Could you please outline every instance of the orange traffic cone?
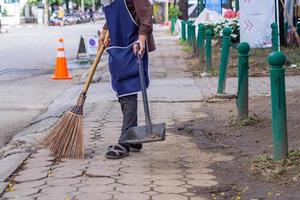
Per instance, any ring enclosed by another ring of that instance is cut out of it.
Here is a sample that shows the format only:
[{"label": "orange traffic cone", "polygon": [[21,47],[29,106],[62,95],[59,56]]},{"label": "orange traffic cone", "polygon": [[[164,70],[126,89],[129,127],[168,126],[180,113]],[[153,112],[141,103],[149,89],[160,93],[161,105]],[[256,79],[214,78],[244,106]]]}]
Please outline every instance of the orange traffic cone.
[{"label": "orange traffic cone", "polygon": [[69,74],[67,67],[67,60],[66,60],[64,47],[63,40],[61,37],[59,40],[57,52],[56,63],[54,74],[52,77],[52,79],[72,79],[72,78]]}]

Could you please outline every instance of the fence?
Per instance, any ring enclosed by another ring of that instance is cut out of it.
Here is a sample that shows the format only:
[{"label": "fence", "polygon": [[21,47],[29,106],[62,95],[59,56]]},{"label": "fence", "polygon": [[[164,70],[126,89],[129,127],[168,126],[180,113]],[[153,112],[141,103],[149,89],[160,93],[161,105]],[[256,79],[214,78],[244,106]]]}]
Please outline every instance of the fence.
[{"label": "fence", "polygon": [[[283,53],[279,52],[279,40],[278,27],[276,23],[271,24],[272,32],[272,52],[268,57],[270,68],[271,95],[272,107],[272,122],[273,144],[273,159],[278,160],[283,159],[288,157],[287,127],[286,114],[285,77],[285,72],[283,65],[285,62],[285,57]],[[235,46],[231,44],[231,35],[232,31],[231,28],[224,28],[221,46],[221,53],[219,69],[219,76],[217,92],[219,94],[224,94],[226,83],[227,68],[230,54],[230,49],[237,50],[238,52],[238,82],[237,101],[238,119],[244,119],[248,117],[249,107],[249,57],[250,47],[248,43],[243,42]],[[199,24],[197,38],[196,40],[195,27],[192,21],[184,22],[183,20],[181,30],[181,37],[184,42],[187,38],[188,43],[199,55],[199,65],[206,65],[205,71],[210,74],[212,70],[212,42],[213,32],[211,29],[207,29],[204,24]],[[300,32],[300,22],[297,25],[297,31]]]}]

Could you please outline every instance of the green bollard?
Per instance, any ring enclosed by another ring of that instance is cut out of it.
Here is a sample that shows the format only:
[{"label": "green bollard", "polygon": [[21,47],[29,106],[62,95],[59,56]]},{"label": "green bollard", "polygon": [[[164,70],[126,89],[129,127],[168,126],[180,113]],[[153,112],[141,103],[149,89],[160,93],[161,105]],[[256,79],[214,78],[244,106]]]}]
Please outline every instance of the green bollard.
[{"label": "green bollard", "polygon": [[227,27],[226,29],[225,27],[223,31],[222,46],[221,54],[220,65],[219,79],[218,86],[218,94],[220,94],[224,92],[225,91],[226,81],[227,68],[229,56],[230,50],[231,41],[231,37],[232,29]]},{"label": "green bollard", "polygon": [[206,43],[205,45],[206,49],[206,73],[211,73],[212,71],[212,37],[213,33],[211,29],[209,29],[205,31],[205,37]]},{"label": "green bollard", "polygon": [[191,45],[191,21],[188,21],[187,26],[188,40],[188,44]]},{"label": "green bollard", "polygon": [[248,72],[249,66],[248,64],[250,47],[248,43],[244,42],[238,45],[238,84],[237,101],[238,115],[239,119],[244,119],[248,117],[248,87],[249,83]]},{"label": "green bollard", "polygon": [[279,160],[284,159],[288,157],[288,149],[287,128],[286,105],[285,81],[285,69],[282,67],[286,60],[286,58],[284,54],[278,51],[270,53],[268,59],[270,66],[271,91],[272,111],[272,122],[273,144],[273,160]]},{"label": "green bollard", "polygon": [[176,18],[172,18],[171,21],[171,33],[174,34],[175,30],[175,26],[177,19]]},{"label": "green bollard", "polygon": [[297,22],[296,27],[297,32],[300,37],[300,22]]},{"label": "green bollard", "polygon": [[272,50],[273,52],[278,51],[279,51],[279,38],[278,27],[277,23],[273,23],[271,24],[272,32]]},{"label": "green bollard", "polygon": [[192,45],[191,45],[193,49],[194,54],[196,51],[196,39],[195,26],[193,23],[191,26],[191,41]]},{"label": "green bollard", "polygon": [[199,24],[198,27],[198,33],[197,46],[199,50],[199,55],[200,63],[204,63],[204,49],[205,33],[205,28],[204,24]]},{"label": "green bollard", "polygon": [[183,19],[181,22],[181,39],[182,41],[186,41],[186,23]]}]

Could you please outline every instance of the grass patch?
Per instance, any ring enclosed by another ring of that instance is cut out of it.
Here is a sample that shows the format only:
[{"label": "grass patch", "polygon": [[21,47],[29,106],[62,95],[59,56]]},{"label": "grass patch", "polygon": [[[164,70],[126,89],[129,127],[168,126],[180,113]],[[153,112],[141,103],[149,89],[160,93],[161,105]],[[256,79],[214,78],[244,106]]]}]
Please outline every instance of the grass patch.
[{"label": "grass patch", "polygon": [[231,117],[229,121],[227,126],[232,127],[241,128],[247,126],[251,126],[256,124],[262,121],[261,117],[260,119],[256,114],[253,114],[253,115],[246,118],[240,119],[238,119],[234,116]]},{"label": "grass patch", "polygon": [[250,163],[249,170],[252,175],[256,176],[264,181],[269,182],[273,182],[277,181],[281,183],[282,184],[289,184],[297,182],[300,180],[300,150],[293,150],[289,152],[289,154],[288,159],[286,159],[278,161],[274,161],[271,156],[270,154],[266,154],[258,156],[253,160]]}]

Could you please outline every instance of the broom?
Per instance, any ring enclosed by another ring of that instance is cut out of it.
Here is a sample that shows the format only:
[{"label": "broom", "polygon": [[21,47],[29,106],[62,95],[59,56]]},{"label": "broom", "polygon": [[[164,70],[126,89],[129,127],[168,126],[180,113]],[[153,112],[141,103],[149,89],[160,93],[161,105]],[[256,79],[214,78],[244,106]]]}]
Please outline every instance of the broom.
[{"label": "broom", "polygon": [[[89,71],[89,73],[83,89],[77,101],[77,104],[67,113],[60,119],[56,125],[52,130],[44,139],[41,143],[43,148],[47,149],[51,151],[59,158],[65,158],[80,159],[84,158],[84,150],[83,127],[83,107],[86,97],[87,92],[98,64],[102,56],[105,49],[105,45],[102,45],[97,52],[96,57]],[[107,41],[110,33],[106,32],[104,41]]]}]

